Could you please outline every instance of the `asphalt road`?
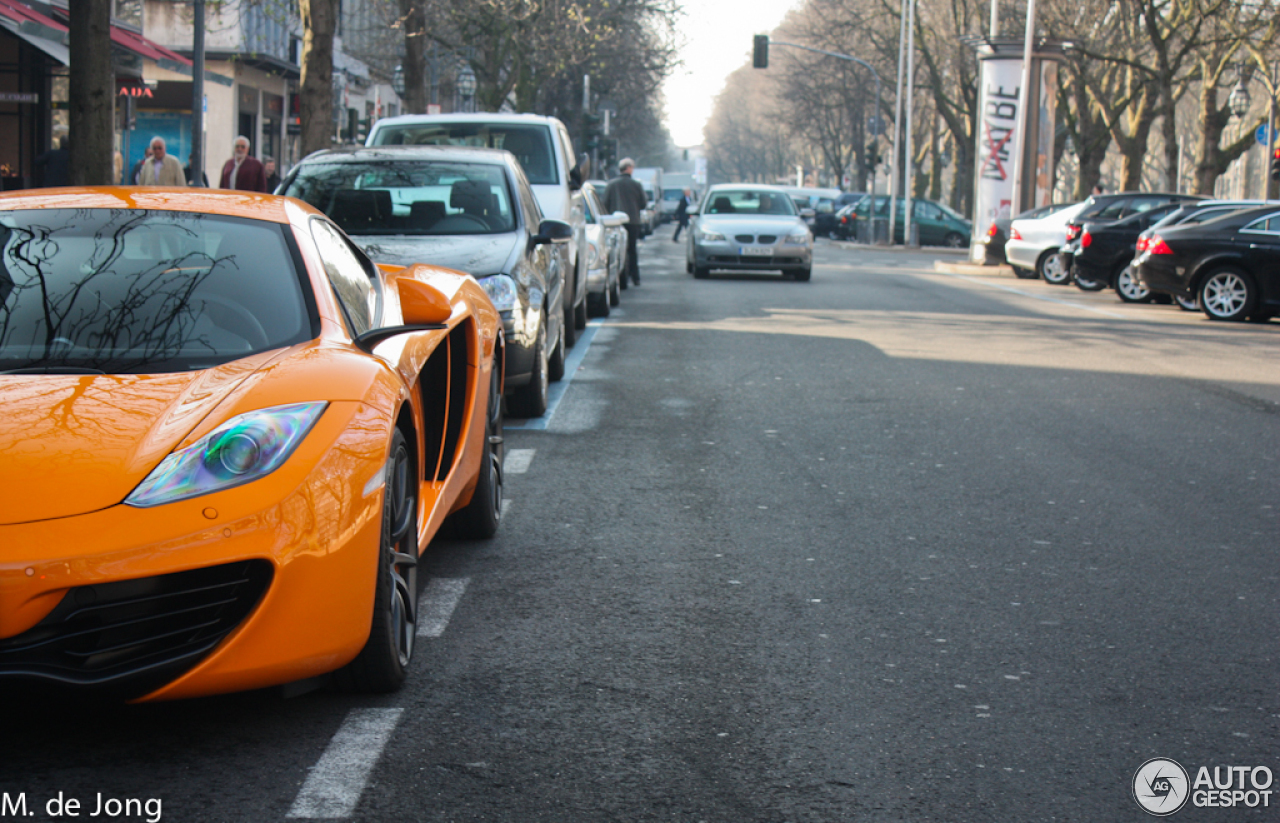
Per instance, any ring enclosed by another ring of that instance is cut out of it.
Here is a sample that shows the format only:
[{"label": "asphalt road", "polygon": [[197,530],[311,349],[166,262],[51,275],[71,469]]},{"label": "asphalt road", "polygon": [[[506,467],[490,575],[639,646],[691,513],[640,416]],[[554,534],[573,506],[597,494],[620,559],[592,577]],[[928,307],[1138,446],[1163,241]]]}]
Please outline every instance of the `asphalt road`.
[{"label": "asphalt road", "polygon": [[[424,626],[410,682],[400,694],[378,699],[319,690],[287,699],[275,691],[156,706],[100,706],[39,699],[6,702],[0,774],[0,816],[64,820],[73,797],[83,819],[112,797],[97,819],[189,821],[402,821],[808,823],[855,821],[1138,821],[1150,819],[1130,794],[1136,770],[1151,758],[1170,758],[1186,768],[1266,767],[1279,778],[1280,324],[1219,324],[1169,306],[1141,306],[993,272],[935,269],[947,252],[885,252],[821,243],[810,284],[748,274],[693,281],[667,228],[642,244],[643,283],[573,351],[582,359],[549,418],[509,428],[505,522],[493,541],[433,545],[423,574]],[[1280,820],[1280,779],[1266,808],[1182,808],[1175,821]]]}]

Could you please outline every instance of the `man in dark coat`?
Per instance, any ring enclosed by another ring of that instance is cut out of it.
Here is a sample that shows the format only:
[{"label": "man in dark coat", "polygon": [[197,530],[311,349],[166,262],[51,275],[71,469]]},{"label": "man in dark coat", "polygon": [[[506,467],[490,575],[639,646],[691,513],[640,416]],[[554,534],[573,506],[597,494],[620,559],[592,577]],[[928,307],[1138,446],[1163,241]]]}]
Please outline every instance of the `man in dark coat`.
[{"label": "man in dark coat", "polygon": [[268,192],[264,168],[261,162],[249,155],[250,143],[247,137],[238,136],[233,143],[233,157],[226,162],[222,170],[219,188],[261,192]]},{"label": "man in dark coat", "polygon": [[682,192],[681,198],[677,206],[675,216],[678,224],[673,237],[673,242],[678,242],[681,232],[688,226],[689,220],[688,211],[692,204],[692,191],[688,188],[684,188]]},{"label": "man in dark coat", "polygon": [[43,153],[35,158],[35,167],[42,170],[42,187],[57,187],[69,185],[69,142],[67,137],[61,137],[59,143],[59,147]]},{"label": "man in dark coat", "polygon": [[627,265],[631,280],[637,287],[640,283],[637,255],[637,241],[641,227],[641,211],[647,206],[647,196],[644,189],[639,182],[634,180],[631,175],[634,168],[634,161],[630,158],[624,158],[619,163],[620,175],[609,183],[605,191],[604,204],[606,212],[622,211],[628,214],[628,221],[625,227],[627,234]]}]

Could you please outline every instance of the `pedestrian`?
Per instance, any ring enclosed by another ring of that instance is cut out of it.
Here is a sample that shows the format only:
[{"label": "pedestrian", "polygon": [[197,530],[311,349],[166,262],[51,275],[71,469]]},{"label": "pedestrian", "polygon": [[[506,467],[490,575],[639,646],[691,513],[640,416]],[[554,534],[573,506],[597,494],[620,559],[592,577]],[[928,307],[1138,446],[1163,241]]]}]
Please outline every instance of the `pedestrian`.
[{"label": "pedestrian", "polygon": [[607,212],[622,211],[628,215],[628,221],[625,225],[627,236],[627,265],[630,278],[635,285],[639,287],[640,281],[637,256],[637,241],[641,227],[641,211],[647,206],[647,195],[641,184],[633,179],[631,175],[635,165],[633,160],[628,157],[619,162],[619,176],[611,181],[605,189],[605,208]]},{"label": "pedestrian", "polygon": [[676,209],[675,217],[678,223],[673,238],[673,242],[678,242],[681,232],[688,227],[689,219],[688,212],[692,204],[692,191],[688,188],[684,188]]},{"label": "pedestrian", "polygon": [[129,174],[129,178],[126,182],[126,185],[139,185],[141,172],[144,163],[151,159],[152,155],[152,149],[149,144],[144,151],[144,158],[138,161],[132,168]]},{"label": "pedestrian", "polygon": [[269,156],[264,156],[264,170],[266,177],[266,181],[267,191],[274,193],[280,184],[281,178],[277,171],[275,160]]},{"label": "pedestrian", "polygon": [[69,140],[66,136],[59,138],[59,147],[43,153],[36,157],[34,163],[35,167],[42,170],[41,187],[60,187],[69,185]]},{"label": "pedestrian", "polygon": [[[194,153],[189,154],[188,163],[184,168],[185,177],[188,185],[194,185],[194,171],[192,167],[192,163],[194,158]],[[202,182],[201,185],[205,188],[209,188],[209,181],[206,173],[202,170],[201,175]]]},{"label": "pedestrian", "polygon": [[185,186],[186,182],[182,166],[177,158],[166,153],[166,144],[162,137],[157,136],[152,138],[150,146],[150,159],[144,160],[138,173],[138,185]]},{"label": "pedestrian", "polygon": [[224,163],[219,188],[259,192],[268,192],[265,172],[261,162],[249,154],[250,142],[246,136],[237,136],[233,142],[233,157]]}]

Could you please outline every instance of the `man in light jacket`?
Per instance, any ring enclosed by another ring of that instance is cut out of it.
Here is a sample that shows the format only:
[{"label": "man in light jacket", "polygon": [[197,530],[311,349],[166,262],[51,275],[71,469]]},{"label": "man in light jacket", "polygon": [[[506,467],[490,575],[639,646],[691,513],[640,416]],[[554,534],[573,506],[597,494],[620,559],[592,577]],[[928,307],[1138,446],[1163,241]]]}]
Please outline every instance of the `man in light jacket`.
[{"label": "man in light jacket", "polygon": [[151,159],[144,159],[141,167],[138,172],[138,185],[186,186],[185,174],[182,166],[178,159],[167,154],[165,141],[161,137],[157,136],[151,139]]}]

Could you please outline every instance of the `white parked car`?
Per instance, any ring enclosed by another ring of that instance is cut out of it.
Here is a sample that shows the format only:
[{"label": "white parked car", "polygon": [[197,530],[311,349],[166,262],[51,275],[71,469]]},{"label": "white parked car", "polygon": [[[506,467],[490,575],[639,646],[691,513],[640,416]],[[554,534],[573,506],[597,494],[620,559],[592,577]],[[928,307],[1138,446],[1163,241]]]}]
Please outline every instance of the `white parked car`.
[{"label": "white parked car", "polygon": [[630,217],[624,212],[605,213],[601,199],[602,189],[598,191],[589,181],[583,188],[584,201],[586,209],[588,311],[591,316],[608,317],[612,307],[620,304],[620,292],[626,256],[626,235],[625,226]]},{"label": "white parked car", "polygon": [[1011,222],[1009,237],[1005,246],[1005,258],[1014,268],[1034,272],[1048,283],[1064,283],[1070,278],[1070,269],[1060,251],[1066,240],[1067,226],[1085,206],[1087,202],[1081,202],[1039,218],[1027,219],[1016,218]]},{"label": "white parked car", "polygon": [[563,343],[571,347],[576,341],[578,330],[585,328],[587,320],[586,297],[587,293],[586,246],[584,207],[580,191],[583,181],[582,164],[575,156],[567,129],[558,118],[528,114],[464,113],[432,115],[405,115],[378,120],[373,126],[366,141],[366,146],[417,145],[443,145],[497,148],[509,151],[519,160],[544,216],[569,223],[574,228],[574,240],[561,246],[560,266],[563,273]]}]

